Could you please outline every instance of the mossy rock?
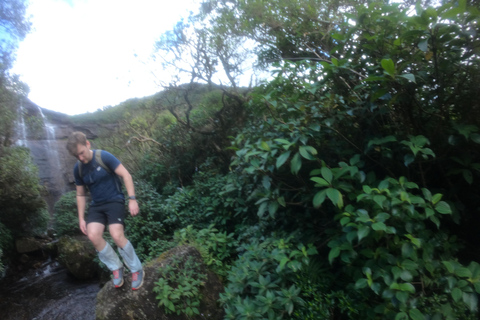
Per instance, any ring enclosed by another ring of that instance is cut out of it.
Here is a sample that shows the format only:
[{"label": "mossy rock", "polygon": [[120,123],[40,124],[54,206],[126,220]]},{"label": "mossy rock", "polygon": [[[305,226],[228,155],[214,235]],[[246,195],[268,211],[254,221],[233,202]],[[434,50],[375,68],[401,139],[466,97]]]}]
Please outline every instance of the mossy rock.
[{"label": "mossy rock", "polygon": [[[97,320],[149,319],[168,320],[206,319],[219,320],[224,318],[224,311],[217,303],[220,293],[224,291],[224,287],[217,275],[207,270],[203,262],[200,254],[195,248],[188,246],[179,246],[170,250],[144,266],[145,274],[145,280],[143,286],[138,290],[134,292],[131,288],[131,278],[128,273],[125,278],[125,284],[120,288],[115,288],[110,280],[101,290],[97,295],[96,316]],[[158,307],[158,303],[153,289],[161,274],[163,267],[174,264],[174,260],[185,261],[191,256],[199,266],[199,271],[207,275],[206,283],[201,289],[202,300],[199,307],[200,315],[189,317],[183,314],[166,314],[163,307]]]},{"label": "mossy rock", "polygon": [[61,264],[65,266],[74,277],[81,280],[91,279],[97,275],[98,267],[97,263],[94,260],[96,256],[96,252],[90,241],[85,237],[72,237],[64,236],[59,239],[57,246],[58,246],[58,259]]}]

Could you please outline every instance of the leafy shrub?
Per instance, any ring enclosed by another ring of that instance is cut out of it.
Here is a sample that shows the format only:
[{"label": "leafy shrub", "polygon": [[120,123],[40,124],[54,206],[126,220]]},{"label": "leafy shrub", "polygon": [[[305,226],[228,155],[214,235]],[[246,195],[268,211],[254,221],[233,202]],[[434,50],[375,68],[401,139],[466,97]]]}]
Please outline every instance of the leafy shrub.
[{"label": "leafy shrub", "polygon": [[157,294],[156,298],[158,301],[158,307],[164,307],[166,314],[176,313],[177,315],[184,314],[189,318],[192,316],[200,314],[198,309],[202,297],[200,293],[200,288],[206,279],[207,275],[199,271],[199,267],[192,257],[188,257],[186,261],[182,263],[178,260],[173,260],[171,265],[165,266],[162,270],[162,274],[160,278],[155,284],[153,291]]},{"label": "leafy shrub", "polygon": [[[71,191],[62,195],[62,197],[55,203],[54,208],[54,228],[56,231],[58,237],[65,235],[69,235],[82,234],[82,233],[79,227],[78,217],[78,213],[76,201],[76,191]],[[87,204],[86,213],[88,208],[88,202]]]},{"label": "leafy shrub", "polygon": [[137,254],[142,261],[147,261],[173,246],[161,238],[166,239],[164,224],[165,216],[162,207],[162,198],[149,183],[140,180],[135,182],[135,189],[137,201],[141,212],[137,216],[132,217],[127,213],[127,219],[125,219],[125,232],[127,237],[135,246]]},{"label": "leafy shrub", "polygon": [[175,232],[174,239],[178,244],[188,244],[196,248],[200,252],[205,263],[211,269],[218,275],[225,277],[230,267],[231,262],[236,255],[236,248],[238,243],[234,239],[232,233],[227,235],[227,232],[220,232],[212,225],[207,228],[197,231],[191,226],[179,230]]},{"label": "leafy shrub", "polygon": [[[0,206],[2,209],[0,212],[0,222],[4,224],[14,235],[21,234],[32,234],[32,232],[38,233],[43,227],[46,230],[45,218],[46,220],[45,212],[41,210],[46,208],[46,204],[41,195],[43,189],[39,183],[38,173],[38,169],[33,163],[27,148],[19,147],[8,147],[2,149],[0,156]],[[41,224],[37,229],[36,223]]]},{"label": "leafy shrub", "polygon": [[269,238],[261,243],[255,240],[243,247],[244,252],[236,262],[228,273],[228,284],[220,299],[226,313],[226,319],[278,319],[287,318],[292,315],[294,310],[304,305],[305,301],[300,296],[300,289],[295,284],[295,274],[309,264],[309,256],[315,254],[316,250],[312,246],[306,247],[301,244],[295,245],[292,239],[279,239]]}]

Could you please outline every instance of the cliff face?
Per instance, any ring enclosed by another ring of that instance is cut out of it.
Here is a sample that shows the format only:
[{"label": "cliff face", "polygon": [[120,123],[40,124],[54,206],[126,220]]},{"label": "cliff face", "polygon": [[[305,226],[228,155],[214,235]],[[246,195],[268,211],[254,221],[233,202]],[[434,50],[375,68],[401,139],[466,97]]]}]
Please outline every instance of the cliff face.
[{"label": "cliff face", "polygon": [[88,139],[94,139],[98,137],[98,130],[103,129],[114,130],[116,126],[110,124],[100,125],[83,125],[79,126],[72,123],[67,115],[42,108],[27,99],[21,106],[18,118],[18,122],[15,139],[16,144],[29,148],[33,159],[39,170],[39,177],[43,186],[45,186],[47,193],[45,198],[48,204],[49,210],[52,214],[54,204],[61,196],[64,193],[75,189],[73,175],[73,169],[76,159],[67,152],[66,147],[66,142],[69,135],[75,131],[81,131],[85,133]]}]

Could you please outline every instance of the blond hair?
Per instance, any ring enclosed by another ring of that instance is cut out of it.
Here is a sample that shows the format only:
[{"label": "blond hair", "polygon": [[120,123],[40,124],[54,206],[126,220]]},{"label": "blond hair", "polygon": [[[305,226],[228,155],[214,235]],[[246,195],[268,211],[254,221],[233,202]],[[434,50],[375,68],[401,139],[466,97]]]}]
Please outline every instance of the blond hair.
[{"label": "blond hair", "polygon": [[77,146],[80,145],[84,145],[84,147],[87,143],[87,139],[86,135],[82,132],[76,131],[71,134],[68,139],[66,147],[68,151],[70,154],[75,156],[77,152]]}]

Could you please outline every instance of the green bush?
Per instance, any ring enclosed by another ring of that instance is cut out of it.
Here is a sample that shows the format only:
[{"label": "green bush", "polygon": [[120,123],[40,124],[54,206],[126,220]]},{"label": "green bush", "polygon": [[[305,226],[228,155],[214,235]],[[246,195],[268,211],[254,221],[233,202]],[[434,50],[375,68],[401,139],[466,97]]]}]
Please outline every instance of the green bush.
[{"label": "green bush", "polygon": [[42,197],[43,187],[39,184],[38,169],[33,163],[28,149],[21,147],[8,147],[2,149],[0,156],[0,206],[2,209],[0,212],[0,222],[4,224],[14,235],[20,235],[45,232],[46,228],[46,220],[48,220],[45,212],[46,204]]},{"label": "green bush", "polygon": [[166,235],[164,225],[165,215],[162,209],[162,203],[163,199],[150,184],[142,180],[135,181],[135,189],[137,201],[139,205],[140,213],[134,217],[129,216],[127,209],[127,219],[125,219],[125,233],[127,237],[135,246],[137,254],[142,261],[147,261],[156,257],[163,252],[171,248],[174,245],[167,241],[170,237]]},{"label": "green bush", "polygon": [[[71,191],[62,195],[62,197],[55,203],[54,208],[54,228],[56,231],[58,237],[65,235],[69,235],[82,234],[82,233],[79,227],[78,214],[77,206],[76,201],[76,191]],[[88,208],[88,202],[87,204],[87,210]]]},{"label": "green bush", "polygon": [[236,249],[238,242],[232,237],[235,235],[219,231],[212,225],[205,229],[195,230],[191,225],[186,228],[181,229],[175,232],[174,239],[179,245],[187,244],[196,248],[201,254],[205,264],[210,268],[218,275],[222,277],[226,277],[227,273],[231,266],[231,262],[236,255]]},{"label": "green bush", "polygon": [[176,313],[177,315],[184,314],[189,318],[200,313],[198,309],[202,298],[200,291],[200,287],[204,285],[207,275],[201,272],[197,263],[195,262],[193,257],[188,257],[186,261],[182,262],[174,259],[171,265],[165,266],[162,270],[162,274],[152,290],[157,293],[156,298],[158,301],[158,306],[165,309],[166,314]]},{"label": "green bush", "polygon": [[226,314],[226,319],[279,319],[291,317],[295,309],[305,306],[305,302],[301,297],[300,288],[295,285],[295,275],[309,264],[309,256],[315,254],[316,250],[312,246],[306,247],[301,244],[297,244],[291,239],[281,239],[269,238],[262,242],[253,239],[252,243],[244,246],[242,254],[228,273],[228,284],[221,296],[220,301],[224,307]]}]

